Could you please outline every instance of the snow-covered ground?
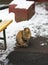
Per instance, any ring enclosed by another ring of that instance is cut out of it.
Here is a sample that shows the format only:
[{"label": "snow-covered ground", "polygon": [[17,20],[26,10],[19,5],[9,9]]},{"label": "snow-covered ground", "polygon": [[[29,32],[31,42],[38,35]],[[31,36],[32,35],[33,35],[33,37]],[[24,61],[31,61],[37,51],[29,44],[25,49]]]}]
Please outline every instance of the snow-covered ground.
[{"label": "snow-covered ground", "polygon": [[[39,5],[36,5],[35,8],[35,14],[31,19],[27,21],[28,20],[17,23],[15,20],[15,16],[14,13],[10,13],[9,15],[9,9],[8,8],[3,10],[0,10],[0,19],[4,20],[7,19],[5,20],[12,19],[13,19],[13,22],[7,27],[6,32],[7,48],[6,51],[2,51],[2,53],[0,49],[0,60],[4,60],[8,54],[12,51],[15,45],[16,41],[16,36],[19,30],[23,30],[25,27],[29,27],[31,31],[32,36],[35,37],[39,36],[48,37],[48,11],[45,10],[45,5],[43,4]],[[0,32],[0,36],[2,36],[2,32]],[[3,42],[1,39],[0,42],[4,43]]]}]

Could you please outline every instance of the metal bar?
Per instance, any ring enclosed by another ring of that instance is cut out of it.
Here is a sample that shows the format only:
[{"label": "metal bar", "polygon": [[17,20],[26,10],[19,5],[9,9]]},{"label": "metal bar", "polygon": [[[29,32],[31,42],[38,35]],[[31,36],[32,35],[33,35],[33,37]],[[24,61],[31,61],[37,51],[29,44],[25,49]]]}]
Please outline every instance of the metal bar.
[{"label": "metal bar", "polygon": [[6,35],[5,30],[4,28],[3,33],[4,41],[5,49],[5,51],[7,47],[6,42]]},{"label": "metal bar", "polygon": [[0,37],[1,40],[4,40],[4,38]]}]

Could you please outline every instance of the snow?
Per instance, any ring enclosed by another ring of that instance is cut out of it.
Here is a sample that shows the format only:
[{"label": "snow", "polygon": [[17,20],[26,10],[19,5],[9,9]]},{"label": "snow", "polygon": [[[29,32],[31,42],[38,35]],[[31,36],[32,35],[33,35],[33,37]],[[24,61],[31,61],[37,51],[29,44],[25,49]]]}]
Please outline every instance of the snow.
[{"label": "snow", "polygon": [[14,0],[9,4],[19,4],[25,2],[26,0],[21,1],[23,0]]},{"label": "snow", "polygon": [[[35,10],[35,14],[31,19],[27,21],[28,20],[17,23],[15,20],[15,14],[13,13],[9,13],[9,9],[8,8],[3,10],[0,10],[0,19],[5,20],[6,20],[10,19],[8,20],[13,19],[13,22],[7,27],[6,32],[7,48],[6,51],[2,50],[0,50],[0,60],[2,60],[3,61],[10,52],[14,50],[15,45],[16,41],[16,36],[18,32],[18,31],[22,30],[26,27],[29,27],[31,31],[32,37],[43,36],[44,37],[48,37],[48,14],[47,16],[48,12],[47,9],[46,11],[44,6],[46,5],[42,4],[40,5],[36,5]],[[0,32],[0,36],[3,36],[2,33],[3,32]],[[1,39],[0,42],[4,43],[3,42]],[[17,1],[20,2],[19,0]],[[43,43],[42,45],[44,45]]]},{"label": "snow", "polygon": [[15,8],[18,8],[23,9],[21,8],[28,9],[33,3],[34,5],[34,1],[26,1],[24,2],[23,2],[17,5]]},{"label": "snow", "polygon": [[10,4],[11,5],[12,4],[16,4],[18,5],[14,8],[23,8],[28,9],[34,2],[35,1],[30,1],[22,0],[24,1],[20,0],[20,2],[17,0],[13,0]]}]

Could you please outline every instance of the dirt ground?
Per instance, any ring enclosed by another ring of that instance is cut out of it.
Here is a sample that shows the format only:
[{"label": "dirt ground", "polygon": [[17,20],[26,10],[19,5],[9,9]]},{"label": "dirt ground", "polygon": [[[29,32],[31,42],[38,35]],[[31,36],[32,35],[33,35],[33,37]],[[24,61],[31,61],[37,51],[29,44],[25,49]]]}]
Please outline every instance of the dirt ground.
[{"label": "dirt ground", "polygon": [[[30,46],[28,48],[15,48],[15,50],[13,51],[7,57],[9,59],[9,64],[8,65],[10,65],[11,64],[12,65],[13,64],[13,65],[48,65],[48,38],[42,37],[41,36],[40,37],[34,38],[33,37],[30,39]],[[12,63],[12,64],[11,63]]]},{"label": "dirt ground", "polygon": [[44,53],[48,53],[48,38],[43,37],[39,36],[35,38],[33,37],[32,36],[29,42],[29,46],[26,48],[15,48],[15,51],[23,51],[23,50],[27,52],[27,51],[30,52],[39,52]]}]

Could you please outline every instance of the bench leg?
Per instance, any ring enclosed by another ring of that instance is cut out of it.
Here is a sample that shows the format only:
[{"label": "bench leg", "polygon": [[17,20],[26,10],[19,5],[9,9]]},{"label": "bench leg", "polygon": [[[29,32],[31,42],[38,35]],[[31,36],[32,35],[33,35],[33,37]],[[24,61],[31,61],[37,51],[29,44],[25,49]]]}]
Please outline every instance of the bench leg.
[{"label": "bench leg", "polygon": [[6,40],[6,34],[4,29],[3,32],[4,41],[5,51],[7,47]]},{"label": "bench leg", "polygon": [[7,46],[6,41],[6,37],[5,28],[3,31],[3,37],[0,37],[1,40],[4,40],[4,50],[6,50]]}]

